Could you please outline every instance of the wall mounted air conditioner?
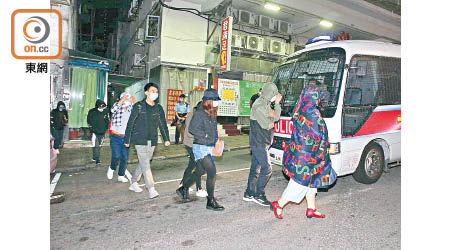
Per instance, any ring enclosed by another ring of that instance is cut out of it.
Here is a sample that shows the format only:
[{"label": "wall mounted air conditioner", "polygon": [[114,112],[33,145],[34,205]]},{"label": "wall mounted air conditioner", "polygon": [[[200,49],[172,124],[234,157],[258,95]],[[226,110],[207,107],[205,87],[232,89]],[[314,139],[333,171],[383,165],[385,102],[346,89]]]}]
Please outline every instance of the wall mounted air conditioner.
[{"label": "wall mounted air conditioner", "polygon": [[243,48],[242,37],[238,34],[232,34],[232,38],[231,45],[233,47]]},{"label": "wall mounted air conditioner", "polygon": [[136,54],[134,55],[133,66],[136,67],[141,67],[143,66],[141,60],[142,62],[142,54]]},{"label": "wall mounted air conditioner", "polygon": [[270,47],[270,53],[272,54],[285,55],[286,53],[286,43],[279,40],[271,40]]},{"label": "wall mounted air conditioner", "polygon": [[247,46],[246,48],[250,50],[263,51],[264,46],[264,39],[261,37],[257,36],[253,36],[249,35],[248,37],[247,35]]},{"label": "wall mounted air conditioner", "polygon": [[282,33],[288,34],[292,34],[292,24],[279,20],[278,21],[278,31]]},{"label": "wall mounted air conditioner", "polygon": [[265,28],[266,29],[275,30],[275,20],[272,18],[260,15],[259,18],[259,27]]},{"label": "wall mounted air conditioner", "polygon": [[255,25],[256,23],[256,15],[253,13],[247,11],[241,10],[239,10],[239,22],[245,24]]}]

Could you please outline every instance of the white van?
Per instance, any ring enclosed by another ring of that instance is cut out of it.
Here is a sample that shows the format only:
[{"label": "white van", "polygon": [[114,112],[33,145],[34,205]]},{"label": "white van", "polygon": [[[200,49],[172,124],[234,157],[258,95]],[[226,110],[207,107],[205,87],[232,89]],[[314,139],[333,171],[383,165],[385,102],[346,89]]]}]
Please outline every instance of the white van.
[{"label": "white van", "polygon": [[319,87],[325,94],[327,98],[321,110],[329,131],[330,153],[333,168],[339,176],[352,174],[357,181],[368,184],[376,182],[380,177],[387,164],[401,161],[401,62],[400,45],[373,41],[358,41],[322,41],[309,45],[304,49],[296,52],[288,57],[286,62],[278,67],[273,79],[283,97],[281,104],[282,108],[282,116],[274,129],[274,141],[269,151],[272,162],[281,165],[283,157],[283,148],[287,146],[292,130],[291,113],[303,87],[312,78],[318,80]]}]

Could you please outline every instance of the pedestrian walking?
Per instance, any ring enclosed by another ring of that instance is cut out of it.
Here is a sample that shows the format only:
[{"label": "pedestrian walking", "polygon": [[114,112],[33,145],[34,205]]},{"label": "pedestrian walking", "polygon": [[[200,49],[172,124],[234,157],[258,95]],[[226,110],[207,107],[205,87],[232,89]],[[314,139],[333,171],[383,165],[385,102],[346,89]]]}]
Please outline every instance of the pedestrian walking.
[{"label": "pedestrian walking", "polygon": [[[192,116],[189,116],[186,120],[185,124],[186,126],[186,131],[184,135],[184,142],[185,148],[189,155],[189,162],[187,167],[184,172],[183,177],[177,190],[177,194],[179,194],[183,202],[189,201],[189,197],[188,194],[189,188],[184,192],[183,184],[189,176],[193,174],[196,169],[195,157],[192,150],[194,137],[193,135],[188,132]],[[201,197],[206,197],[207,195],[206,190],[202,189],[201,184],[201,176],[205,173],[203,169],[199,169],[199,170],[195,172],[196,192],[196,196]],[[193,111],[194,113],[202,103],[203,102],[199,102]]]},{"label": "pedestrian walking", "polygon": [[175,137],[175,144],[179,144],[180,134],[181,136],[181,142],[182,144],[184,139],[185,125],[185,121],[189,116],[189,105],[186,101],[185,103],[185,97],[187,97],[183,94],[182,93],[179,97],[179,102],[177,102],[174,109],[175,113],[175,119],[173,123],[174,124],[176,128]]},{"label": "pedestrian walking", "polygon": [[319,104],[325,97],[316,85],[315,80],[311,80],[306,88],[303,89],[292,113],[293,129],[289,143],[283,146],[284,151],[283,162],[283,171],[291,178],[281,197],[278,201],[273,201],[271,207],[277,219],[282,219],[282,210],[288,202],[300,203],[306,195],[307,206],[306,218],[325,218],[325,215],[317,211],[315,203],[317,188],[325,188],[332,184],[337,179],[337,173],[333,170],[329,154],[329,148],[328,133],[326,125],[318,108]]},{"label": "pedestrian walking", "polygon": [[183,186],[177,190],[177,194],[182,198],[187,196],[188,188],[198,179],[199,171],[203,171],[207,173],[206,187],[207,189],[207,201],[206,208],[216,211],[224,210],[224,207],[218,203],[214,196],[214,192],[216,177],[216,167],[212,155],[212,151],[218,139],[217,120],[217,112],[220,99],[216,90],[214,89],[207,89],[204,93],[201,104],[194,113],[191,121],[189,125],[189,131],[194,137],[193,145],[192,149],[196,164],[196,170],[192,173],[188,173],[186,177],[184,177]]},{"label": "pedestrian walking", "polygon": [[155,102],[158,97],[158,87],[155,83],[149,82],[144,87],[144,91],[146,98],[134,104],[128,121],[125,133],[124,144],[127,148],[133,143],[135,146],[139,162],[132,177],[131,183],[129,190],[136,192],[141,192],[143,191],[138,185],[137,181],[141,174],[143,175],[146,188],[148,189],[150,199],[155,198],[159,195],[154,186],[154,181],[150,166],[150,160],[152,159],[154,151],[158,141],[158,128],[163,138],[165,147],[170,145],[168,128],[165,118],[165,113],[162,106]]},{"label": "pedestrian walking", "polygon": [[59,148],[62,148],[63,144],[63,141],[64,129],[68,122],[68,113],[65,106],[64,102],[60,101],[57,104],[56,108],[51,111],[50,116],[50,120],[51,134],[54,138],[54,148],[59,154]]},{"label": "pedestrian walking", "polygon": [[95,108],[88,111],[87,122],[91,129],[92,133],[93,151],[93,159],[97,165],[101,163],[100,158],[100,151],[106,131],[108,130],[109,118],[109,113],[107,109],[104,101],[99,99],[96,101]]},{"label": "pedestrian walking", "polygon": [[127,163],[129,154],[129,147],[125,147],[124,140],[127,123],[131,114],[132,109],[132,105],[136,103],[136,98],[125,92],[120,95],[120,100],[114,103],[111,109],[111,126],[110,143],[112,156],[111,159],[111,163],[107,171],[107,178],[111,180],[119,162],[120,162],[118,174],[118,182],[128,182],[128,180],[125,176]]},{"label": "pedestrian walking", "polygon": [[[250,118],[250,127],[249,142],[252,154],[251,157],[251,165],[248,180],[247,187],[243,197],[243,201],[253,201],[262,206],[270,206],[271,202],[267,200],[264,189],[268,182],[272,174],[272,167],[268,151],[273,139],[273,130],[275,122],[279,120],[281,112],[280,102],[283,96],[278,91],[277,87],[274,83],[270,82],[264,85],[260,96],[252,106]],[[271,103],[275,102],[274,109],[271,108]]]}]

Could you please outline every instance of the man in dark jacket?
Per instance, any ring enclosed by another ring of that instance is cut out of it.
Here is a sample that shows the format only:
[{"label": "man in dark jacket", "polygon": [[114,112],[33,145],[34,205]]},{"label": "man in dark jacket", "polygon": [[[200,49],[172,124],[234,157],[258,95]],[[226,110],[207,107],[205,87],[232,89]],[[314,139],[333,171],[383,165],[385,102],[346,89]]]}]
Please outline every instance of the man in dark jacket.
[{"label": "man in dark jacket", "polygon": [[88,111],[87,122],[91,129],[92,133],[93,149],[93,160],[96,164],[100,164],[100,148],[102,144],[105,134],[108,129],[109,119],[109,113],[106,108],[106,104],[102,100],[98,99],[96,102],[95,106],[96,107]]},{"label": "man in dark jacket", "polygon": [[132,111],[130,115],[125,133],[124,144],[128,148],[131,143],[135,145],[139,163],[131,179],[132,184],[130,185],[129,190],[136,192],[142,192],[143,190],[138,186],[137,181],[141,174],[142,174],[151,199],[160,196],[154,187],[154,181],[150,167],[150,161],[152,158],[155,147],[158,141],[158,127],[164,140],[164,146],[169,146],[170,144],[169,134],[164,112],[163,107],[155,102],[158,97],[158,86],[154,83],[150,82],[145,85],[144,90],[146,97],[145,99],[133,105]]},{"label": "man in dark jacket", "polygon": [[[281,113],[280,100],[281,102],[282,96],[278,92],[277,86],[273,83],[270,82],[265,84],[262,90],[261,95],[252,106],[250,120],[250,132],[249,141],[252,153],[252,161],[248,179],[248,184],[243,199],[245,201],[253,201],[262,206],[270,206],[271,204],[267,199],[265,195],[264,189],[272,174],[272,168],[269,156],[268,149],[272,143],[274,123],[279,120]],[[271,103],[275,101],[274,109],[271,108]]]},{"label": "man in dark jacket", "polygon": [[67,124],[68,120],[68,114],[64,102],[60,101],[59,101],[56,108],[51,111],[50,118],[51,133],[55,140],[54,144],[54,148],[59,152],[59,150],[58,149],[62,147],[63,136],[64,132],[64,128]]}]

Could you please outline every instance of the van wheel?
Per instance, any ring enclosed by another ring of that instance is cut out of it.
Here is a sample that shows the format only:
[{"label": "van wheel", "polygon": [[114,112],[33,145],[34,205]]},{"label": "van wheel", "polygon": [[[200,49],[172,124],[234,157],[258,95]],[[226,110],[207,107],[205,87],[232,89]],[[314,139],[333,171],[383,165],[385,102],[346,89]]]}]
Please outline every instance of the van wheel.
[{"label": "van wheel", "polygon": [[365,148],[362,155],[358,166],[356,170],[353,174],[354,179],[359,182],[365,184],[371,184],[376,182],[381,176],[383,171],[384,165],[384,153],[381,147],[377,143],[371,142]]}]

